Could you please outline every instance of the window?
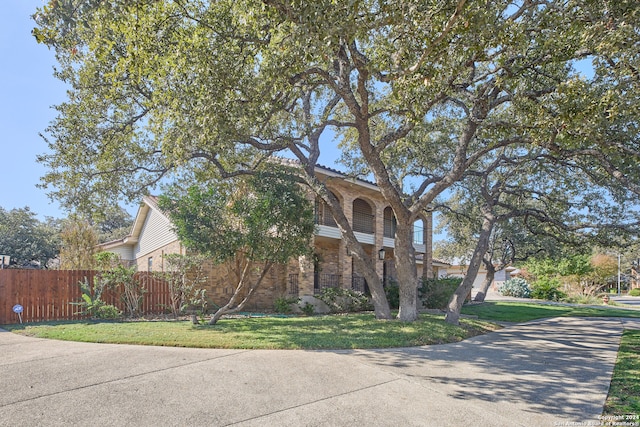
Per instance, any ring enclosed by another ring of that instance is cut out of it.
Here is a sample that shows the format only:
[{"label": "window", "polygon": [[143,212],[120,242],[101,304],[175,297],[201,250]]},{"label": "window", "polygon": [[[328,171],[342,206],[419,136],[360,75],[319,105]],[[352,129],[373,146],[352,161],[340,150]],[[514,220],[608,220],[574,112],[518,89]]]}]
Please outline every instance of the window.
[{"label": "window", "polygon": [[148,260],[148,271],[151,272],[153,271],[153,257],[149,257]]}]

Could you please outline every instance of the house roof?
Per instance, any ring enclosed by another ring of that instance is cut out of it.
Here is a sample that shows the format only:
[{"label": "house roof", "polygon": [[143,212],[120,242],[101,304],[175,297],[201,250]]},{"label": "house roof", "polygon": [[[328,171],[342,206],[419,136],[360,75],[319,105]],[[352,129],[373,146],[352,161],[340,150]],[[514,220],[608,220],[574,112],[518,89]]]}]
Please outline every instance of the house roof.
[{"label": "house roof", "polygon": [[[324,175],[336,177],[340,177],[357,184],[374,189],[379,191],[379,187],[372,181],[364,179],[359,177],[351,176],[335,168],[320,164],[316,164],[315,169]],[[287,158],[275,156],[274,157],[283,163],[297,166],[301,166],[301,164],[298,160],[294,159]]]},{"label": "house roof", "polygon": [[316,168],[333,175],[340,176],[351,180],[354,182],[358,182],[362,184],[366,184],[378,188],[377,184],[372,181],[357,177],[350,176],[334,168],[328,167],[323,165],[317,164]]},{"label": "house roof", "polygon": [[124,245],[135,245],[138,241],[142,229],[149,212],[152,209],[164,217],[170,222],[169,218],[167,216],[158,206],[158,196],[149,195],[143,197],[142,201],[138,210],[130,233],[126,237],[97,245],[99,249],[106,250],[112,249]]}]

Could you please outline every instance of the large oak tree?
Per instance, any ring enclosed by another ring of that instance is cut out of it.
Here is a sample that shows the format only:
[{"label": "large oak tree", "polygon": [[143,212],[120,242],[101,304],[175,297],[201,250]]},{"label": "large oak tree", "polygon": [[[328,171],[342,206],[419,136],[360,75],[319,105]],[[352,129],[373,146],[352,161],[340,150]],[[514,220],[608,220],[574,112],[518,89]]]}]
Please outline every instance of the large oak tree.
[{"label": "large oak tree", "polygon": [[[615,145],[609,143],[610,123],[603,119],[588,123],[587,133],[583,116],[571,112],[575,104],[601,117],[609,113],[600,95],[609,88],[620,88],[615,92],[625,100],[632,97],[619,75],[601,79],[595,91],[573,67],[577,60],[593,59],[602,67],[633,75],[637,60],[624,40],[637,36],[638,6],[632,1],[551,0],[491,1],[374,1],[224,0],[212,2],[201,0],[130,1],[52,0],[36,14],[35,38],[54,48],[61,67],[56,74],[70,85],[69,100],[58,107],[59,115],[48,130],[51,153],[40,158],[50,169],[44,181],[66,205],[86,207],[118,196],[133,197],[171,174],[188,169],[204,181],[214,173],[222,177],[251,172],[264,156],[286,151],[301,163],[301,179],[329,205],[358,268],[368,281],[378,318],[391,316],[374,265],[358,243],[339,203],[314,172],[320,153],[341,148],[354,173],[371,173],[397,220],[394,251],[400,288],[399,319],[409,321],[417,319],[417,279],[411,226],[438,196],[467,176],[466,172],[506,147],[545,147],[550,158],[572,157],[589,167],[604,149],[626,153],[602,164],[592,172],[625,181],[624,159],[638,155],[629,134],[621,131]],[[605,30],[604,42],[596,36]]]}]

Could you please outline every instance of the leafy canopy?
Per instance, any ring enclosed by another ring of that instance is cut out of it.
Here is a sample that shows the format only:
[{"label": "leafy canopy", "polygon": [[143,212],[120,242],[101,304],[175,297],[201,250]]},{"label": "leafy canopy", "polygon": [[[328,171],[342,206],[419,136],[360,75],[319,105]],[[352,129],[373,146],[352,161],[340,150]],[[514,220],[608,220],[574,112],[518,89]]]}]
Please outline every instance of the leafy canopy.
[{"label": "leafy canopy", "polygon": [[214,183],[207,188],[192,186],[182,195],[164,195],[160,197],[159,206],[168,213],[182,242],[186,247],[211,257],[219,263],[229,260],[240,254],[250,261],[284,263],[292,257],[308,253],[310,249],[310,241],[315,227],[312,206],[299,185],[284,175],[260,174],[255,176],[238,178],[228,181]]},{"label": "leafy canopy", "polygon": [[36,218],[36,214],[27,207],[18,209],[6,210],[0,207],[0,254],[10,256],[12,265],[26,266],[35,260],[43,269],[51,259],[57,257],[60,248],[59,227],[56,221],[50,218],[43,222]]}]

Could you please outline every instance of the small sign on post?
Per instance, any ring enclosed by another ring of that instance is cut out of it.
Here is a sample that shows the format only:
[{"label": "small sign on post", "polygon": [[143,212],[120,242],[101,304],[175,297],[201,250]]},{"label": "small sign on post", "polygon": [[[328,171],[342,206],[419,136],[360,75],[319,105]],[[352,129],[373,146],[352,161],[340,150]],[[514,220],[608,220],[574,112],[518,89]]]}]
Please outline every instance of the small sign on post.
[{"label": "small sign on post", "polygon": [[18,314],[21,325],[22,323],[22,319],[21,314],[23,311],[23,306],[19,304],[17,304],[13,306],[13,312],[17,314]]}]

